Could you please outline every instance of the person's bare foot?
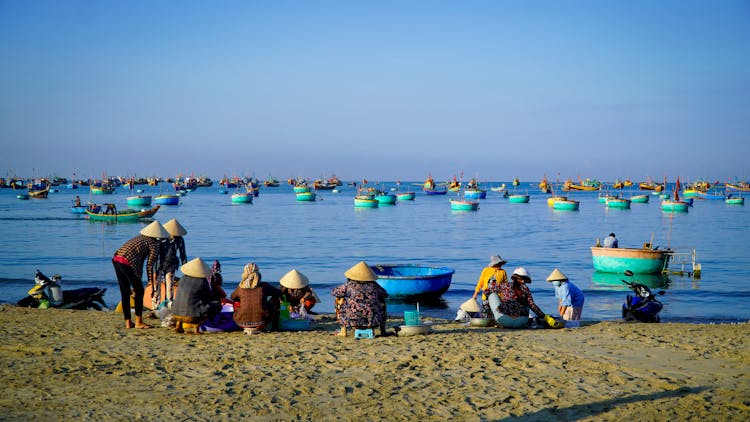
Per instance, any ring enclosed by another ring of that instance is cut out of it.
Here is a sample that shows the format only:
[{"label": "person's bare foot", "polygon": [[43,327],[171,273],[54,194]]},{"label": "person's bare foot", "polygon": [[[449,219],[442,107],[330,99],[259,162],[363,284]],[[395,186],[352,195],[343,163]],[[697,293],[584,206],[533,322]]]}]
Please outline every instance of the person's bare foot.
[{"label": "person's bare foot", "polygon": [[137,324],[136,323],[135,328],[140,329],[148,329],[152,328],[152,326],[144,323],[140,323],[142,324]]},{"label": "person's bare foot", "polygon": [[126,329],[130,329],[135,327],[134,323],[130,320],[125,320],[125,327]]}]

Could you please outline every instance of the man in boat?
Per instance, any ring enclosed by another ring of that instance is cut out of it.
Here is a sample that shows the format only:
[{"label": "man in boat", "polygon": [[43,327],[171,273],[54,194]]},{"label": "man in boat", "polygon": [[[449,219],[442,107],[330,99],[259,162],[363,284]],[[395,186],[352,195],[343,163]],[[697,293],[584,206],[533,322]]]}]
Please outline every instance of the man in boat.
[{"label": "man in boat", "polygon": [[81,207],[81,201],[79,196],[76,196],[75,200],[74,201],[74,206],[77,207]]},{"label": "man in boat", "polygon": [[117,213],[116,207],[115,204],[111,203],[107,203],[106,206],[106,208],[104,214],[116,215]]},{"label": "man in boat", "polygon": [[608,248],[618,248],[618,241],[614,233],[610,233],[604,240],[603,243],[603,247]]}]

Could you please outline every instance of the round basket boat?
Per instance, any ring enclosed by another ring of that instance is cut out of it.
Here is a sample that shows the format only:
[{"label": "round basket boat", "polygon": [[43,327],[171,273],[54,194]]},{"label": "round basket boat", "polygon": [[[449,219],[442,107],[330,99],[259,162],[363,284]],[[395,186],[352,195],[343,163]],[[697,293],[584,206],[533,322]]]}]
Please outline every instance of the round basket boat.
[{"label": "round basket boat", "polygon": [[437,299],[448,290],[455,270],[449,267],[442,267],[411,264],[378,264],[370,266],[378,277],[377,282],[387,291],[390,297],[412,297],[430,299]]}]

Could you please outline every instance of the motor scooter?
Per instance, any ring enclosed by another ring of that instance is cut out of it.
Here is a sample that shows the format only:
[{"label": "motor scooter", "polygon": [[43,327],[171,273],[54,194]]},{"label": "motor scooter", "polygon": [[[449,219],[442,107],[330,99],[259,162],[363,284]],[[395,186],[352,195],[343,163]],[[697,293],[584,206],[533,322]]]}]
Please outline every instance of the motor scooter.
[{"label": "motor scooter", "polygon": [[107,289],[93,287],[70,290],[62,290],[61,285],[62,278],[59,274],[54,275],[51,279],[37,269],[35,276],[35,286],[29,291],[27,296],[16,303],[22,307],[32,307],[44,309],[49,308],[88,310],[87,309],[101,310],[106,307],[103,297]]},{"label": "motor scooter", "polygon": [[[624,280],[620,280],[625,284],[636,294],[634,295],[628,295],[622,309],[622,318],[626,321],[634,321],[654,323],[660,322],[659,312],[663,309],[663,305],[656,297],[649,287],[643,284],[638,283],[634,280],[630,282]],[[624,274],[632,279],[633,275],[632,271],[626,270]],[[665,290],[657,291],[657,295],[665,295]]]}]

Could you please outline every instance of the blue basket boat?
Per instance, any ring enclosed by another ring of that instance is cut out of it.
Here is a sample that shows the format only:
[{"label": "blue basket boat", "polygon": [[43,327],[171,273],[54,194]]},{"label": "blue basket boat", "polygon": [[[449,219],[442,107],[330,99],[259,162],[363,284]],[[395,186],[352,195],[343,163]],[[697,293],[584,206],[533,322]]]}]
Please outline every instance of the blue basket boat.
[{"label": "blue basket boat", "polygon": [[428,266],[412,264],[379,264],[370,266],[378,277],[377,282],[387,291],[390,297],[415,297],[429,299],[436,299],[446,292],[450,286],[454,269],[449,267]]}]

